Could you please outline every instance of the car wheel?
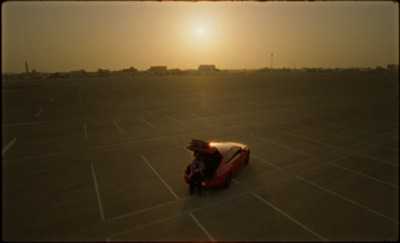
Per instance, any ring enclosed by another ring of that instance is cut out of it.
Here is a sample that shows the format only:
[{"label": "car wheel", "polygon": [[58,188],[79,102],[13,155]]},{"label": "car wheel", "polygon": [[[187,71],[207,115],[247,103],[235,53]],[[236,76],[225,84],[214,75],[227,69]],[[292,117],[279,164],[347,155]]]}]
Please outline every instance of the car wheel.
[{"label": "car wheel", "polygon": [[232,174],[230,173],[229,173],[226,180],[224,184],[224,188],[228,188],[231,183],[232,178]]},{"label": "car wheel", "polygon": [[244,164],[247,165],[249,162],[250,152],[249,150],[249,153],[248,153]]}]

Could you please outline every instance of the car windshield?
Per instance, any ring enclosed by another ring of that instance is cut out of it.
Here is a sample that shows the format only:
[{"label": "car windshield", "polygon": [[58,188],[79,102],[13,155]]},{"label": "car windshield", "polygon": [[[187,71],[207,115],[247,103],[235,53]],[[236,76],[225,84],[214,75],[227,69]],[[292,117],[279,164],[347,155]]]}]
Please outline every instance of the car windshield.
[{"label": "car windshield", "polygon": [[230,147],[232,147],[232,145],[221,143],[215,143],[214,145],[221,154],[223,154],[228,150],[229,150]]}]

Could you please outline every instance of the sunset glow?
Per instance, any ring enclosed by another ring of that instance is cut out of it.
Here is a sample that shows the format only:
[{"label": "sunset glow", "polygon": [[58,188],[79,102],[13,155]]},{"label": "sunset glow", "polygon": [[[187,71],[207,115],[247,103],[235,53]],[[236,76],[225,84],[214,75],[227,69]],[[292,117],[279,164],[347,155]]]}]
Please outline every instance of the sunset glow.
[{"label": "sunset glow", "polygon": [[155,65],[164,65],[170,68],[179,68],[184,69],[197,68],[199,64],[214,64],[221,69],[261,68],[270,66],[270,54],[274,53],[274,67],[288,67],[292,68],[311,67],[375,67],[398,63],[398,6],[392,2],[299,2],[293,3],[279,2],[33,2],[5,2],[2,9],[2,64],[3,72],[23,72],[25,60],[34,69],[44,72],[66,71],[84,69],[89,71],[104,68],[112,70],[133,67],[143,70]]}]

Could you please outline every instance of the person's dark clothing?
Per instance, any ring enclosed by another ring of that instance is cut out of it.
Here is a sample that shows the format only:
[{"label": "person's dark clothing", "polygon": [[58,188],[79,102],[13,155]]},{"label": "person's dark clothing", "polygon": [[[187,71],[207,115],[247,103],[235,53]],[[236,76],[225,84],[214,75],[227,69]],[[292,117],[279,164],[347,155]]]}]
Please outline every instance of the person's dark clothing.
[{"label": "person's dark clothing", "polygon": [[189,173],[190,179],[190,193],[192,196],[195,185],[197,185],[199,195],[201,195],[202,183],[203,177],[204,177],[203,173],[204,169],[204,162],[196,158],[192,163],[190,166],[190,175]]}]

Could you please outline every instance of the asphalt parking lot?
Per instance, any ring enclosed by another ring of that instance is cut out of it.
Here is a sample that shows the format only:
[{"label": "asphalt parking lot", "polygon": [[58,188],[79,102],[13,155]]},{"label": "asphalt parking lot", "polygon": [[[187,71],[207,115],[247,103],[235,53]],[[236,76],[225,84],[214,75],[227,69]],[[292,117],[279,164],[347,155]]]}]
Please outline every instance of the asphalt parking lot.
[{"label": "asphalt parking lot", "polygon": [[[2,99],[2,234],[5,241],[270,241],[398,241],[399,165],[398,149],[399,111],[398,75],[394,74],[292,73],[280,73],[264,75],[162,76],[86,78],[31,80],[3,80]],[[191,196],[183,178],[183,170],[193,157],[185,147],[192,138],[214,141],[233,141],[248,144],[251,150],[250,164],[242,169],[228,189],[205,188],[202,196]]]}]

